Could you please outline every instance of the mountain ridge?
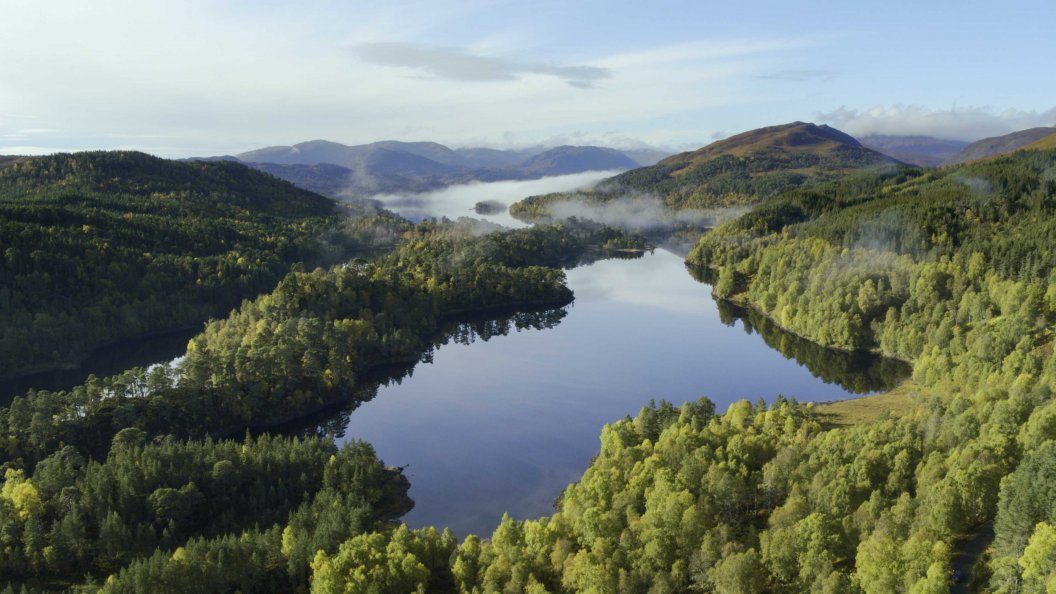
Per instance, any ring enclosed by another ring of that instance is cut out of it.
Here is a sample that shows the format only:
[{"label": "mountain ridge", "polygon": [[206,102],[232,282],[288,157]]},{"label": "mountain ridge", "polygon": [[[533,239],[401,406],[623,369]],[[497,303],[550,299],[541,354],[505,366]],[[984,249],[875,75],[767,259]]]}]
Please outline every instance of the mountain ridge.
[{"label": "mountain ridge", "polygon": [[876,151],[890,156],[903,162],[924,167],[936,167],[960,151],[970,143],[966,141],[943,139],[922,135],[890,135],[873,134],[862,136],[857,138],[862,145]]},{"label": "mountain ridge", "polygon": [[829,181],[852,171],[885,166],[904,167],[905,163],[864,146],[850,135],[829,126],[797,122],[749,130],[694,150],[671,156],[652,166],[634,169],[599,182],[592,190],[571,193],[529,197],[513,205],[510,213],[529,220],[550,216],[549,205],[565,201],[579,201],[600,206],[615,199],[656,196],[669,210],[730,208],[756,204],[785,191]]},{"label": "mountain ridge", "polygon": [[[774,190],[751,183],[769,175],[784,173],[804,177],[827,171],[835,172],[868,166],[901,163],[895,159],[864,147],[853,137],[828,126],[798,122],[755,129],[716,142],[694,151],[673,156],[663,160],[655,166],[621,174],[614,179],[637,189],[648,189],[659,186],[662,193],[665,184],[683,190],[697,182],[706,183],[723,176],[729,177],[732,183],[726,188],[714,188],[715,192],[741,192],[756,197],[764,197]],[[797,178],[777,185],[801,185],[806,180]],[[643,169],[656,181],[641,183]]]},{"label": "mountain ridge", "polygon": [[[270,146],[237,154],[232,158],[307,189],[340,199],[359,199],[381,194],[425,192],[463,183],[530,179],[594,171],[630,170],[642,164],[620,150],[605,147],[564,145],[559,147],[512,150],[471,147],[453,149],[435,142],[409,142],[385,140],[363,145],[348,145],[326,140],[312,140],[289,146]],[[659,157],[657,151],[638,149],[633,152],[648,163]]]},{"label": "mountain ridge", "polygon": [[1050,135],[1056,133],[1056,126],[1052,127],[1036,127],[1017,131],[1003,135],[981,139],[968,145],[955,155],[945,161],[943,165],[953,165],[1009,153],[1025,147]]},{"label": "mountain ridge", "polygon": [[1056,132],[1053,133],[1024,147],[1023,150],[1056,150]]}]

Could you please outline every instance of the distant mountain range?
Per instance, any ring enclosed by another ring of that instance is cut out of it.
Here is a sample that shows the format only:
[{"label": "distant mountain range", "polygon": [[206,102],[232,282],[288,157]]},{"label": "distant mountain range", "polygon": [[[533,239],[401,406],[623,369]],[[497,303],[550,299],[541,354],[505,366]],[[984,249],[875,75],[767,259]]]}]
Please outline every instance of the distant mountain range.
[{"label": "distant mountain range", "polygon": [[942,164],[966,147],[969,143],[964,141],[940,139],[928,136],[869,135],[857,138],[863,146],[890,156],[904,163],[926,167],[934,167]]},{"label": "distant mountain range", "polygon": [[[645,201],[659,201],[667,211],[692,210],[700,213],[735,212],[742,207],[755,205],[788,190],[811,187],[865,169],[904,167],[910,165],[931,167],[991,157],[1021,149],[1056,150],[1056,128],[1035,128],[972,143],[921,136],[870,135],[859,140],[832,127],[800,122],[751,130],[708,145],[697,150],[667,157],[654,165],[634,169],[601,181],[589,189],[528,197],[513,204],[509,212],[519,219],[533,221],[575,216],[621,223],[619,212],[633,213],[622,217],[628,220],[646,207]],[[676,220],[689,220],[684,215]]]},{"label": "distant mountain range", "polygon": [[467,148],[453,149],[434,142],[383,141],[362,145],[347,145],[324,140],[315,140],[290,146],[273,146],[250,151],[233,156],[213,157],[203,160],[236,160],[307,189],[336,198],[364,198],[379,194],[429,191],[456,184],[469,182],[531,179],[593,171],[627,170],[651,164],[666,154],[648,149],[625,151],[593,146],[562,146],[545,149],[502,150],[486,148]]},{"label": "distant mountain range", "polygon": [[1036,146],[1032,144],[1056,135],[1056,127],[1037,127],[995,137],[986,138],[970,143],[965,141],[941,139],[925,136],[869,135],[860,137],[859,141],[864,146],[890,156],[905,163],[927,167],[957,164],[996,156],[1027,148],[1040,149],[1045,145]]},{"label": "distant mountain range", "polygon": [[1037,127],[1011,133],[1006,135],[982,139],[968,145],[945,162],[945,164],[954,164],[966,162],[1012,152],[1032,144],[1056,133],[1056,127]]}]

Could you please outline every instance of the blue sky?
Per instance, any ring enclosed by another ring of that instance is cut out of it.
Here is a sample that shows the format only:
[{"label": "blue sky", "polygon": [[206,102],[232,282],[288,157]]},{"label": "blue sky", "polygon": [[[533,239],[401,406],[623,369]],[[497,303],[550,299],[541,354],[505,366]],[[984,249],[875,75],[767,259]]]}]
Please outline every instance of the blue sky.
[{"label": "blue sky", "polygon": [[105,148],[133,148],[167,156],[212,155],[320,138],[355,144],[383,139],[434,140],[451,145],[517,146],[566,143],[689,149],[746,129],[796,120],[825,122],[851,133],[925,134],[970,140],[1039,125],[1056,125],[1056,2],[762,2],[422,2],[378,1],[256,2],[113,0],[105,2],[4,0],[0,35],[0,154]]}]

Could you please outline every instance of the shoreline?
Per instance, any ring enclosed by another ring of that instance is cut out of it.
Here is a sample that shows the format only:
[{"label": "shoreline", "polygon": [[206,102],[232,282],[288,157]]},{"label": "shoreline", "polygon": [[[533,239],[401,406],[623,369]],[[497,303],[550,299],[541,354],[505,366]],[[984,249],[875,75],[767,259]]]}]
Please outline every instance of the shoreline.
[{"label": "shoreline", "polygon": [[35,368],[11,374],[0,376],[0,384],[22,380],[59,373],[82,371],[87,363],[94,357],[99,356],[108,350],[124,346],[130,346],[135,343],[147,340],[172,337],[182,333],[198,329],[208,322],[208,320],[199,324],[195,324],[166,329],[147,332],[109,341],[100,345],[84,356],[77,362],[58,366]]},{"label": "shoreline", "polygon": [[[896,354],[884,352],[879,349],[853,349],[832,345],[824,344],[811,337],[802,334],[786,327],[779,322],[769,313],[750,300],[733,297],[721,297],[715,294],[713,283],[708,283],[712,288],[711,295],[713,299],[731,304],[742,309],[751,310],[766,318],[783,331],[826,348],[853,354],[868,354],[900,361],[913,367],[914,361]],[[686,268],[699,270],[702,268],[686,262]],[[704,269],[711,273],[716,273],[717,269],[705,265]],[[736,295],[744,295],[743,292]]]}]

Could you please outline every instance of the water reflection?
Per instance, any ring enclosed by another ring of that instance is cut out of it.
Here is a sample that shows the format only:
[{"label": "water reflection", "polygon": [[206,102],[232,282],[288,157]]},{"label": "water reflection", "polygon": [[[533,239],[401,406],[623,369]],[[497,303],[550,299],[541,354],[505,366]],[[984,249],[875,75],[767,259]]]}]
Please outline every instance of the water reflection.
[{"label": "water reflection", "polygon": [[[825,382],[838,384],[852,394],[865,395],[892,389],[912,374],[912,368],[907,362],[862,351],[851,352],[823,347],[817,343],[783,329],[768,317],[757,311],[725,300],[716,300],[715,304],[721,321],[728,326],[735,327],[739,321],[746,334],[758,334],[766,345],[786,358],[795,361],[809,370],[811,374]],[[712,270],[687,267],[688,273],[699,282],[708,286],[716,280]]]},{"label": "water reflection", "polygon": [[526,311],[494,312],[488,315],[475,316],[447,323],[433,338],[431,344],[416,361],[378,366],[363,375],[355,388],[344,398],[311,414],[292,421],[265,427],[257,427],[255,433],[280,433],[291,436],[344,438],[348,427],[351,414],[363,404],[376,398],[380,388],[399,385],[407,378],[411,378],[418,363],[432,363],[437,349],[449,344],[471,345],[479,341],[486,342],[494,338],[506,336],[513,332],[550,329],[556,327],[568,315],[568,307]]},{"label": "water reflection", "polygon": [[185,352],[188,340],[201,330],[197,327],[122,341],[99,349],[87,358],[81,366],[73,369],[52,371],[24,376],[0,382],[0,405],[7,407],[15,397],[27,393],[30,389],[51,391],[66,390],[82,383],[91,375],[106,377],[120,373],[132,367],[146,367],[152,364],[169,361]]},{"label": "water reflection", "polygon": [[804,366],[816,377],[828,383],[835,383],[856,394],[869,394],[892,389],[912,374],[910,365],[902,361],[864,352],[850,352],[826,348],[809,340],[781,329],[769,318],[754,310],[741,307],[726,301],[718,301],[716,305],[723,323],[733,327],[739,320],[746,334],[757,333],[769,347]]},{"label": "water reflection", "polygon": [[376,396],[348,416],[346,435],[371,442],[388,465],[406,466],[416,507],[403,519],[413,526],[449,526],[458,534],[490,534],[504,511],[520,519],[552,513],[552,503],[566,485],[578,479],[597,450],[601,425],[637,412],[650,398],[664,398],[678,403],[707,395],[721,411],[733,400],[794,396],[803,401],[835,400],[886,387],[897,378],[897,367],[876,358],[859,358],[817,347],[744,314],[740,318],[727,308],[721,309],[711,297],[711,287],[689,277],[681,257],[661,249],[629,260],[604,260],[567,271],[568,281],[577,298],[566,316],[544,332],[509,332],[503,340],[454,339],[427,354],[429,363],[376,390]]}]

